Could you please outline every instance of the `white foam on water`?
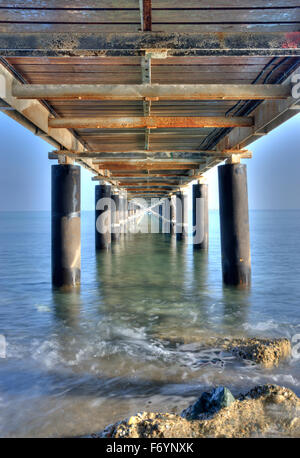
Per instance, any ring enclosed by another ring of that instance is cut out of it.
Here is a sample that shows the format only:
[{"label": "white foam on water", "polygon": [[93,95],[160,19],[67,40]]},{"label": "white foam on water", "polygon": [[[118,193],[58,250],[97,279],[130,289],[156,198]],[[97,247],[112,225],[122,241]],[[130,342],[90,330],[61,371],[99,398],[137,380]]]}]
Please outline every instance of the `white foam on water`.
[{"label": "white foam on water", "polygon": [[244,323],[243,328],[247,331],[260,331],[277,330],[280,325],[279,324],[279,323],[274,320],[270,320],[272,319],[266,321],[255,323]]}]

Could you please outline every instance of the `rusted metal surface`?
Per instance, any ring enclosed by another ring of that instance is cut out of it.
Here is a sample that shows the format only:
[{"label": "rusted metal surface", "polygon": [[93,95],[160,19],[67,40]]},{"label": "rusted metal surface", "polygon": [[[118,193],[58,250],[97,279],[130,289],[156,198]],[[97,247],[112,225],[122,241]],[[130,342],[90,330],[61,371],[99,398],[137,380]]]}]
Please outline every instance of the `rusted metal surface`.
[{"label": "rusted metal surface", "polygon": [[141,23],[141,30],[145,32],[147,31],[151,31],[152,29],[152,0],[139,0],[140,9]]},{"label": "rusted metal surface", "polygon": [[[38,100],[28,100],[24,101],[18,100],[12,95],[12,87],[17,78],[4,65],[0,65],[0,83],[1,97],[12,110],[7,111],[6,114],[14,119],[28,129],[32,131],[37,135],[42,137],[48,142],[53,145],[60,145],[60,148],[73,149],[80,151],[84,151],[84,145],[73,133],[66,129],[52,129],[48,128],[49,109]],[[82,163],[83,166],[91,169],[92,165],[90,160],[86,159]]]},{"label": "rusted metal surface", "polygon": [[43,32],[17,34],[0,32],[0,54],[4,56],[86,56],[90,55],[101,56],[130,56],[141,55],[141,51],[146,49],[161,50],[166,50],[166,55],[171,56],[276,56],[285,56],[300,55],[300,32],[296,31],[290,32],[257,32],[187,33],[175,32],[171,33],[155,32],[133,33],[109,33],[71,32],[67,33]]},{"label": "rusted metal surface", "polygon": [[189,159],[191,160],[214,156],[213,157],[225,158],[234,154],[238,154],[243,158],[252,158],[252,152],[245,149],[241,150],[235,149],[230,150],[218,151],[213,150],[171,151],[151,151],[147,150],[124,152],[99,152],[93,151],[80,153],[80,152],[60,150],[53,151],[48,153],[48,159],[56,159],[60,155],[66,155],[75,160],[80,158],[101,159],[109,160],[110,159],[116,160],[129,159],[145,159],[149,160],[154,159]]},{"label": "rusted metal surface", "polygon": [[135,188],[131,187],[127,187],[128,192],[142,192],[147,191],[152,192],[150,191],[157,192],[166,191],[168,192],[175,188],[170,187],[166,187],[160,186],[162,187],[156,187],[140,186]]},{"label": "rusted metal surface", "polygon": [[[121,0],[118,4],[105,0],[100,4],[94,0],[81,1],[35,0],[1,1],[0,47],[8,58],[11,72],[20,76],[22,83],[10,90],[10,100],[4,99],[6,104],[15,110],[49,141],[59,141],[58,154],[51,153],[50,157],[68,162],[76,161],[98,174],[95,179],[105,178],[108,182],[121,187],[135,179],[137,187],[158,183],[175,186],[167,181],[172,179],[188,183],[227,158],[250,158],[252,153],[241,150],[259,135],[267,132],[290,117],[294,105],[291,100],[291,81],[279,85],[297,65],[300,45],[299,20],[299,4],[293,0],[285,7],[277,0],[243,2],[242,7],[239,0],[216,0],[212,5],[200,0],[165,2],[161,0],[152,0],[152,32],[141,32],[139,3],[135,0]],[[253,111],[254,125],[251,112],[236,113],[236,101],[265,100]],[[49,111],[56,114],[52,124],[83,118],[83,124],[57,128],[48,126]],[[211,143],[209,139],[217,137],[226,127],[228,136],[219,142]],[[93,124],[99,119],[105,123],[95,127],[85,124],[91,120]],[[144,11],[150,12],[150,1],[142,1]],[[194,123],[216,121],[217,127]],[[126,121],[123,126],[117,125],[121,118]],[[238,124],[230,125],[237,117]]]},{"label": "rusted metal surface", "polygon": [[12,91],[14,96],[23,99],[62,99],[66,100],[70,99],[89,100],[144,100],[145,98],[159,100],[241,100],[284,99],[291,95],[291,87],[279,85],[221,84],[166,84],[162,85],[146,84],[113,84],[97,84],[93,85],[83,84],[61,84],[57,85],[49,84],[32,84],[28,85],[14,84]]},{"label": "rusted metal surface", "polygon": [[[194,168],[198,168],[199,164],[194,164],[190,163],[184,164],[179,164],[175,162],[161,163],[143,163],[129,164],[126,162],[122,163],[122,162],[117,163],[113,162],[111,163],[105,163],[105,168],[106,168],[112,171],[124,171],[147,170],[186,170]],[[102,166],[98,163],[97,165]]]},{"label": "rusted metal surface", "polygon": [[170,182],[165,180],[161,181],[146,181],[148,180],[140,181],[120,181],[122,185],[122,186],[127,187],[127,188],[131,186],[141,185],[142,186],[146,184],[153,186],[161,186],[168,185],[172,187],[173,186],[177,186],[181,183],[179,181],[175,182]]},{"label": "rusted metal surface", "polygon": [[[232,130],[225,139],[221,140],[218,145],[220,148],[224,147],[228,148],[245,147],[257,139],[257,135],[262,134],[266,134],[296,114],[292,109],[298,102],[299,99],[297,99],[291,96],[284,100],[274,103],[271,101],[265,101],[255,109],[254,109],[252,113],[254,117],[254,126],[250,129],[245,129],[243,133],[236,129]],[[297,68],[282,85],[283,87],[289,85],[291,80],[299,81],[299,71]]]},{"label": "rusted metal surface", "polygon": [[123,129],[146,128],[192,128],[215,127],[248,127],[253,125],[253,121],[251,117],[168,117],[156,117],[151,116],[147,117],[125,118],[107,118],[103,117],[99,118],[49,118],[49,127],[56,128],[88,128],[111,129]]}]

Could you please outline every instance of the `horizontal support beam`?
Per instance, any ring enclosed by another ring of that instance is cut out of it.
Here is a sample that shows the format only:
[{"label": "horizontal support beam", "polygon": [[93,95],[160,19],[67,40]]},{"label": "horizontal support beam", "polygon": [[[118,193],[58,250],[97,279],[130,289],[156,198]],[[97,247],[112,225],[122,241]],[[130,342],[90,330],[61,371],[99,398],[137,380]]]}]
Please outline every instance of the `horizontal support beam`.
[{"label": "horizontal support beam", "polygon": [[5,56],[116,56],[139,56],[146,50],[152,51],[153,59],[157,54],[161,57],[174,56],[286,56],[300,55],[300,32],[244,32],[200,33],[165,33],[161,32],[117,33],[93,33],[89,34],[82,32],[53,33],[49,32],[23,33],[0,33],[0,55]]},{"label": "horizontal support beam", "polygon": [[64,155],[72,157],[75,160],[81,158],[104,159],[120,160],[129,159],[145,159],[149,160],[154,159],[193,159],[199,159],[211,156],[223,158],[229,157],[233,154],[238,154],[245,158],[252,158],[252,153],[247,150],[225,150],[223,151],[207,150],[179,151],[152,151],[144,150],[125,152],[94,152],[96,151],[88,152],[79,152],[62,150],[58,150],[48,153],[48,159],[56,159],[60,155]]},{"label": "horizontal support beam", "polygon": [[[149,191],[149,192],[153,191],[158,192],[162,192],[164,191],[169,192],[173,190],[175,188],[169,187],[152,187],[141,186],[134,188],[130,188],[126,187],[126,188],[128,191],[129,192],[140,192]],[[179,187],[175,187],[176,190]]]},{"label": "horizontal support beam", "polygon": [[93,160],[93,164],[103,164],[103,167],[107,167],[107,164],[114,163],[118,164],[123,163],[136,165],[134,164],[148,164],[155,163],[159,164],[164,163],[173,164],[171,163],[184,164],[189,165],[190,163],[195,164],[201,164],[207,162],[205,157],[196,158],[192,157],[190,158],[160,158],[162,159],[144,158],[140,159],[138,158],[134,158],[128,159],[125,163],[123,158],[108,158],[104,159],[102,158]]},{"label": "horizontal support beam", "polygon": [[[241,129],[236,128],[231,130],[229,134],[220,141],[217,146],[218,149],[227,148],[245,148],[257,139],[258,136],[265,135],[295,115],[298,112],[292,108],[299,105],[299,98],[295,98],[292,95],[284,100],[265,100],[254,109],[251,113],[254,120],[254,124],[251,128]],[[282,83],[282,87],[289,87],[292,82],[299,82],[299,68],[296,68],[292,74]]]},{"label": "horizontal support beam", "polygon": [[181,117],[156,117],[151,116],[147,117],[124,117],[120,118],[106,117],[90,118],[86,117],[78,118],[49,118],[49,127],[54,128],[88,128],[111,129],[151,128],[194,128],[217,127],[248,127],[253,125],[253,121],[251,117]]},{"label": "horizontal support beam", "polygon": [[[12,88],[16,82],[16,79],[7,67],[1,63],[0,66],[0,90],[1,104],[3,108],[2,112],[17,122],[36,135],[40,137],[56,148],[64,148],[72,150],[74,149],[81,153],[84,149],[84,143],[77,138],[72,132],[66,129],[51,129],[48,125],[49,111],[47,107],[38,100],[19,100],[14,97],[12,93]],[[81,160],[81,165],[89,170],[96,172],[92,168],[92,163],[90,159],[85,158]]]},{"label": "horizontal support beam", "polygon": [[[198,168],[199,164],[198,163],[192,164],[193,163],[183,164],[174,163],[170,162],[166,163],[159,162],[161,163],[147,163],[133,164],[117,162],[112,162],[110,163],[105,163],[105,168],[112,171],[116,170],[120,171],[151,170],[186,170],[194,168]],[[96,164],[100,166],[102,164]]]},{"label": "horizontal support beam", "polygon": [[[162,177],[165,179],[175,179],[175,178],[182,181],[188,181],[195,178],[190,176],[180,175],[174,175],[167,173],[146,173],[142,174],[139,172],[132,172],[128,171],[128,172],[121,173],[117,173],[114,175],[112,175],[113,179],[117,181],[125,180],[130,179],[145,179],[158,178]],[[103,176],[99,175],[98,176],[94,176],[92,177],[92,181],[96,181],[103,180]]]},{"label": "horizontal support beam", "polygon": [[133,194],[137,194],[142,195],[142,194],[147,195],[153,195],[158,196],[163,195],[167,195],[174,191],[170,190],[158,190],[160,189],[154,190],[146,190],[140,189],[142,190],[136,189],[138,190],[128,190],[127,195]]},{"label": "horizontal support beam", "polygon": [[291,95],[291,87],[278,85],[262,84],[255,85],[247,84],[139,84],[122,84],[118,85],[98,84],[94,85],[84,84],[75,84],[71,85],[65,84],[57,85],[31,84],[15,84],[13,87],[13,95],[18,98],[23,99],[45,99],[49,100],[53,99],[110,100],[220,100],[244,100],[283,99]]},{"label": "horizontal support beam", "polygon": [[124,181],[118,180],[120,185],[128,188],[136,186],[144,185],[157,186],[161,186],[174,187],[182,185],[184,183],[180,183],[180,181],[176,181],[176,182],[164,180],[162,181],[152,181],[147,180],[141,181],[142,180],[136,181]]}]

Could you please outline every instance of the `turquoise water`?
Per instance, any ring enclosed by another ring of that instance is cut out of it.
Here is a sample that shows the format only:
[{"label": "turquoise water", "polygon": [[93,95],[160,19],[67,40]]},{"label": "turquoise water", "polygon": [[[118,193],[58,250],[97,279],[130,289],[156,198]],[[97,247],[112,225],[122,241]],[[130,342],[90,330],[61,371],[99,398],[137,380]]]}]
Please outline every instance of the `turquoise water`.
[{"label": "turquoise water", "polygon": [[291,338],[300,333],[300,211],[264,211],[250,212],[253,281],[249,292],[222,287],[218,212],[211,211],[210,216],[210,245],[208,254],[193,251],[193,247],[162,234],[128,234],[109,252],[94,254],[94,213],[82,213],[82,281],[80,292],[66,293],[53,291],[50,282],[50,213],[0,213],[0,334],[6,335],[7,357],[0,359],[0,436],[72,436],[98,431],[106,425],[141,410],[181,411],[205,389],[224,383],[236,394],[260,383],[276,383],[290,387],[300,396],[300,359],[294,358],[271,371],[237,361],[216,349],[205,352],[200,340],[212,336],[285,336]]}]

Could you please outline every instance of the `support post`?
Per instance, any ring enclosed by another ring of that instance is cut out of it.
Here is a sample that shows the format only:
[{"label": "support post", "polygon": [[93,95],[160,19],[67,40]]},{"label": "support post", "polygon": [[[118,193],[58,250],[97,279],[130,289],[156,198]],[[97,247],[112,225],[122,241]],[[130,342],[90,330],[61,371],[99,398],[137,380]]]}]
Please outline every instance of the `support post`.
[{"label": "support post", "polygon": [[158,208],[159,212],[159,233],[162,233],[163,231],[163,218],[162,220],[163,214],[163,204],[160,204]]},{"label": "support post", "polygon": [[230,285],[249,286],[251,279],[251,268],[250,245],[249,227],[248,204],[247,177],[247,169],[245,164],[235,163],[231,164],[226,164],[218,167],[219,187],[220,215],[222,261],[223,279],[224,283]]},{"label": "support post", "polygon": [[125,193],[123,197],[123,214],[124,230],[124,234],[126,234],[128,230],[128,202],[127,193]]},{"label": "support post", "polygon": [[176,232],[177,240],[183,240],[187,238],[188,234],[188,195],[181,191],[176,193]]},{"label": "support post", "polygon": [[125,231],[125,214],[124,199],[124,195],[121,194],[119,197],[119,204],[120,210],[119,214],[120,224],[120,234],[122,234],[123,235]]},{"label": "support post", "polygon": [[120,198],[119,194],[114,193],[113,195],[112,193],[112,202],[111,225],[112,229],[111,238],[113,242],[115,242],[119,241],[120,237]]},{"label": "support post", "polygon": [[96,250],[109,249],[111,244],[111,186],[104,184],[96,185],[95,187],[95,242]]},{"label": "support post", "polygon": [[208,185],[203,183],[198,183],[193,185],[192,190],[193,212],[193,244],[194,248],[199,249],[208,249]]},{"label": "support post", "polygon": [[169,198],[164,198],[163,203],[163,213],[162,232],[165,234],[170,234],[171,227],[170,218],[170,198],[168,197]]},{"label": "support post", "polygon": [[170,233],[172,236],[176,234],[176,206],[175,195],[174,197],[173,195],[169,197],[170,207]]},{"label": "support post", "polygon": [[75,286],[80,283],[81,261],[81,245],[80,222],[80,166],[70,165],[54,165],[51,167],[52,173],[52,190],[51,194],[52,206],[51,224],[52,254],[52,282],[55,287],[70,287]]}]

